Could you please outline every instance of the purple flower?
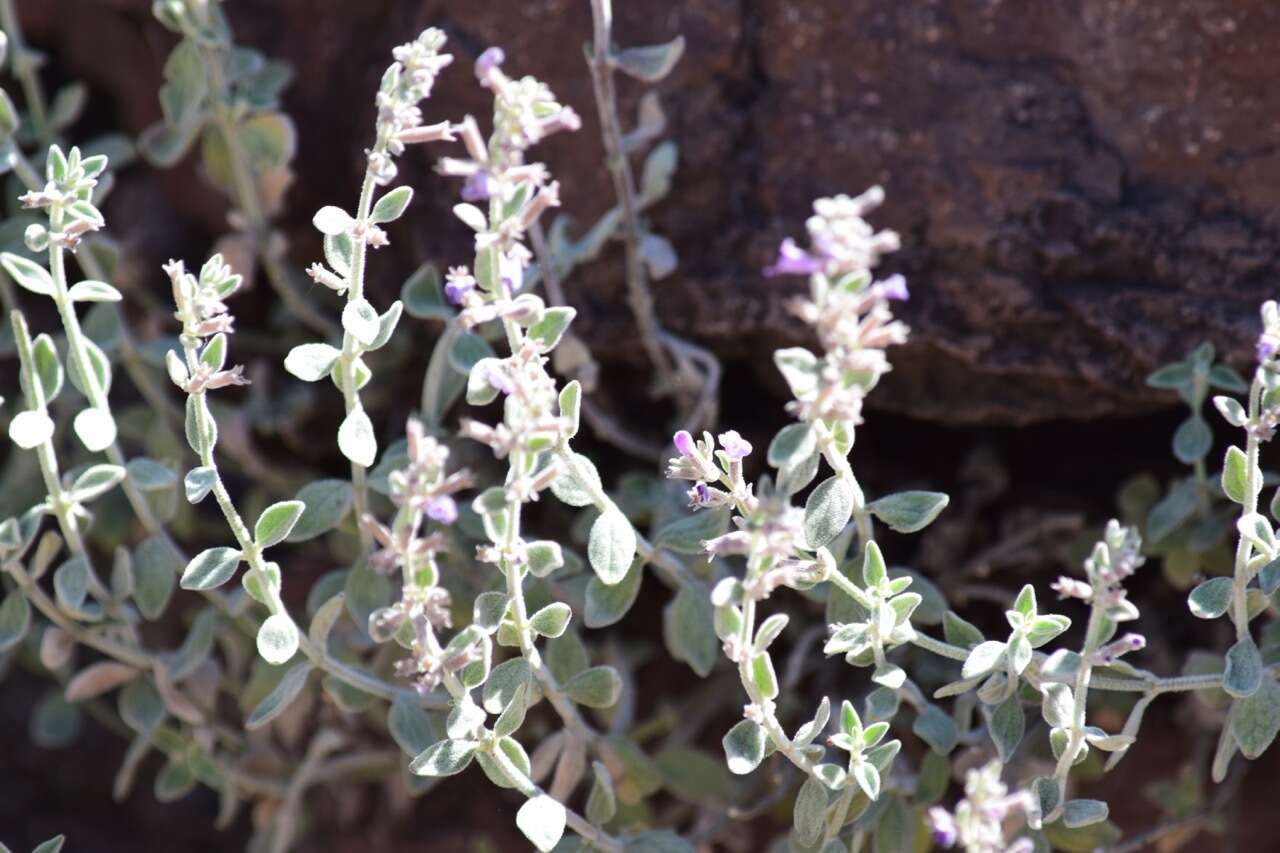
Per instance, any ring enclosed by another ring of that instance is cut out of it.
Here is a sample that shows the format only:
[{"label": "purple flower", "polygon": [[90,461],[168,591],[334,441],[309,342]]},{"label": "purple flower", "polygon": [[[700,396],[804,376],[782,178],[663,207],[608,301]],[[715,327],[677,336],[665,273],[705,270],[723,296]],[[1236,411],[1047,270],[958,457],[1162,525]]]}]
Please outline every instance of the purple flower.
[{"label": "purple flower", "polygon": [[524,269],[520,259],[509,253],[502,253],[499,257],[499,277],[511,293],[519,291],[523,285]]},{"label": "purple flower", "polygon": [[489,174],[484,171],[477,171],[466,178],[461,190],[461,196],[464,201],[471,202],[487,201],[493,194],[493,182]]},{"label": "purple flower", "polygon": [[742,438],[736,430],[730,430],[719,435],[719,441],[724,451],[730,459],[739,461],[749,455],[753,449],[751,444]]},{"label": "purple flower", "polygon": [[895,274],[881,282],[881,293],[887,299],[895,301],[906,301],[910,298],[905,277],[899,274]]},{"label": "purple flower", "polygon": [[708,487],[704,482],[698,482],[694,487],[694,491],[696,496],[697,506],[707,506],[710,501],[710,492]]},{"label": "purple flower", "polygon": [[468,273],[464,267],[456,267],[451,269],[446,276],[445,295],[449,302],[454,305],[462,305],[466,295],[476,287],[476,280]]},{"label": "purple flower", "polygon": [[696,451],[695,445],[691,434],[685,430],[680,430],[673,436],[673,442],[678,452],[683,456],[693,456]]},{"label": "purple flower", "polygon": [[822,270],[822,263],[814,256],[798,247],[792,238],[785,238],[779,246],[777,262],[773,265],[765,268],[764,275],[771,277],[783,275],[808,275]]},{"label": "purple flower", "polygon": [[487,49],[477,58],[475,65],[475,74],[480,81],[484,82],[496,68],[505,62],[505,53],[502,48],[494,46]]},{"label": "purple flower", "polygon": [[1275,356],[1277,352],[1277,342],[1269,335],[1264,334],[1258,341],[1256,349],[1257,353],[1257,360],[1260,362],[1266,362]]},{"label": "purple flower", "polygon": [[457,520],[458,512],[456,501],[450,495],[443,495],[433,499],[427,504],[426,513],[433,520],[446,525],[451,525]]},{"label": "purple flower", "polygon": [[934,842],[942,847],[952,847],[958,839],[958,830],[952,815],[943,808],[935,806],[929,810],[928,816],[931,827]]}]

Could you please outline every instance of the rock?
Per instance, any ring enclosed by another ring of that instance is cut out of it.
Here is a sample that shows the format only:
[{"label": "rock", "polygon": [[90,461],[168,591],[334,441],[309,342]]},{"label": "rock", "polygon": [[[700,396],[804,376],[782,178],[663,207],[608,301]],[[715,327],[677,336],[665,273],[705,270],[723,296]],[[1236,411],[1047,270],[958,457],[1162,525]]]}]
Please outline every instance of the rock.
[{"label": "rock", "polygon": [[[1280,9],[1268,0],[1084,0],[1071,4],[952,0],[916,3],[691,0],[680,3],[617,3],[616,39],[627,46],[687,36],[687,55],[660,88],[682,159],[674,192],[651,216],[682,258],[678,273],[655,286],[663,322],[732,359],[753,359],[766,371],[769,348],[796,341],[802,332],[782,306],[804,283],[765,280],[759,273],[783,235],[801,233],[811,198],[882,183],[889,199],[875,222],[901,231],[905,247],[885,268],[907,274],[914,298],[903,312],[914,332],[872,405],[943,423],[1023,423],[1056,418],[1088,418],[1167,405],[1168,398],[1143,387],[1143,375],[1208,338],[1243,368],[1257,331],[1256,304],[1274,293],[1280,162],[1274,157],[1280,108],[1272,60],[1280,46]],[[591,35],[587,0],[493,3],[289,0],[263,5],[231,0],[227,7],[239,41],[292,61],[299,74],[285,101],[303,139],[285,225],[299,262],[317,255],[309,214],[324,203],[350,203],[371,129],[370,97],[393,46],[432,24],[448,30],[458,60],[426,106],[428,120],[489,112],[468,66],[486,45],[504,45],[510,70],[537,74],[586,119],[581,133],[552,139],[541,152],[562,182],[566,210],[584,227],[613,201],[601,156],[589,79],[578,46]],[[32,42],[53,52],[54,66],[89,81],[117,124],[135,134],[158,115],[154,92],[172,38],[151,21],[146,0],[121,0],[89,6],[72,0],[20,1]],[[469,255],[467,230],[447,215],[457,189],[431,173],[428,153],[414,152],[403,170],[419,193],[391,251],[374,265],[372,291],[390,299],[403,275],[422,258],[455,264]],[[566,284],[590,343],[605,360],[634,367],[643,361],[622,296],[620,256],[613,252]],[[208,193],[191,193],[191,165],[164,178],[162,203],[211,238],[222,228],[223,207]],[[620,80],[623,116],[632,117],[642,85]],[[93,24],[56,28],[73,9]]]}]

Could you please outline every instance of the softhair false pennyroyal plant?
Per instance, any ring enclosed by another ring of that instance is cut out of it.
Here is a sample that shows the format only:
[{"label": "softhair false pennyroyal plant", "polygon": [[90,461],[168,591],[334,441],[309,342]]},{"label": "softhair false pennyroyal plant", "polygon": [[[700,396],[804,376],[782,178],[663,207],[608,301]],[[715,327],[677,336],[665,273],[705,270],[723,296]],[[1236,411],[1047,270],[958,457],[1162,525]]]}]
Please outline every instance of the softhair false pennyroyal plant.
[{"label": "softhair false pennyroyal plant", "polygon": [[[177,337],[156,347],[184,408],[156,388],[123,327],[108,340],[100,315],[126,296],[97,251],[107,156],[49,143],[43,175],[9,142],[28,214],[22,246],[1,255],[22,399],[9,404],[8,436],[39,473],[40,498],[0,525],[0,654],[52,676],[58,689],[40,702],[33,729],[42,745],[66,743],[83,708],[132,738],[114,790],[127,797],[149,752],[164,755],[154,794],[167,802],[203,784],[219,793],[221,827],[251,804],[255,849],[283,851],[303,843],[312,789],[375,779],[417,796],[473,765],[510,796],[515,825],[537,850],[688,851],[741,831],[738,820],[788,799],[793,827],[776,848],[820,852],[916,849],[926,825],[936,846],[986,853],[1107,845],[1117,837],[1105,802],[1078,795],[1078,766],[1100,752],[1113,767],[1137,741],[1146,709],[1161,695],[1193,691],[1225,696],[1211,776],[1224,779],[1237,752],[1256,758],[1280,731],[1276,624],[1253,630],[1280,584],[1280,544],[1261,506],[1260,449],[1280,424],[1280,309],[1267,302],[1251,384],[1201,350],[1151,376],[1151,385],[1177,390],[1193,413],[1174,438],[1175,455],[1194,470],[1134,526],[1111,521],[1080,567],[1050,586],[1083,624],[1048,609],[1029,584],[1009,600],[1003,629],[991,637],[951,611],[928,578],[890,564],[876,531],[921,532],[947,508],[947,495],[919,490],[869,497],[850,465],[866,402],[910,332],[893,310],[911,295],[904,277],[874,272],[901,240],[867,219],[885,199],[881,188],[816,200],[805,240],[785,239],[765,275],[808,280],[790,308],[818,343],[776,352],[794,420],[760,449],[731,427],[710,431],[719,368],[713,357],[661,329],[648,287],[674,268],[674,250],[639,217],[667,193],[675,163],[669,142],[649,152],[638,187],[626,157],[663,132],[655,100],[642,104],[639,128],[622,133],[612,72],[656,83],[679,59],[684,42],[617,50],[609,2],[592,1],[594,40],[589,60],[618,205],[575,242],[553,215],[562,189],[533,150],[580,126],[578,115],[538,79],[513,75],[500,48],[482,51],[470,71],[493,99],[492,119],[427,120],[423,104],[454,59],[436,28],[397,48],[375,96],[374,131],[355,208],[325,206],[313,216],[325,257],[307,271],[318,287],[305,300],[294,287],[271,215],[282,201],[292,146],[266,147],[293,134],[276,101],[288,74],[253,51],[236,47],[216,2],[160,0],[155,15],[183,38],[166,68],[164,119],[139,142],[150,160],[172,163],[199,137],[211,178],[236,200],[234,221],[289,309],[322,338],[291,347],[282,366],[302,382],[332,381],[344,404],[334,441],[351,474],[255,497],[250,454],[229,420],[251,374],[233,358],[234,307],[245,280],[229,249],[190,271],[180,260],[165,265]],[[585,421],[607,442],[636,447],[590,400],[592,377],[561,282],[615,235],[624,243],[629,301],[661,386],[681,401],[666,477],[688,485],[678,496],[655,478],[633,475],[608,488],[579,429]],[[1203,579],[1188,596],[1195,618],[1229,618],[1236,638],[1216,669],[1163,677],[1135,666],[1146,644],[1139,607],[1124,586],[1154,555],[1168,562],[1215,548],[1234,533],[1230,573]],[[424,267],[390,305],[375,307],[365,279],[372,252],[393,240],[414,190],[395,184],[406,148],[426,142],[441,152],[436,171],[457,181],[456,218],[474,234],[474,256],[451,264],[442,284]],[[636,670],[654,648],[584,640],[628,614],[650,569],[671,592],[661,621],[665,650],[708,682],[719,704],[698,693],[647,719]],[[405,313],[447,321],[424,379],[423,408],[384,430],[375,426],[370,382]],[[125,454],[138,435],[110,402],[116,360],[146,399],[175,409],[185,444],[155,457]],[[1207,469],[1213,435],[1202,413],[1210,388],[1248,395],[1212,399],[1217,412],[1245,434],[1216,477]],[[202,596],[177,648],[155,648],[145,627],[188,591]],[[22,66],[28,118],[42,146],[69,125],[50,119],[29,63]],[[842,694],[818,697],[800,685],[835,656],[867,676],[837,679]],[[298,552],[335,566],[302,597],[284,594]],[[34,334],[9,282],[52,305],[61,331]],[[727,706],[733,719],[717,758],[699,748]],[[1098,692],[1130,700],[1124,725],[1099,710]],[[12,138],[24,117],[0,101],[0,130]],[[550,499],[580,512],[570,525],[556,523]],[[965,791],[950,809],[943,803],[953,774]],[[0,0],[0,21],[16,36],[12,11]],[[186,554],[177,533],[210,547]],[[125,534],[104,538],[121,509]],[[242,471],[223,472],[224,452]]]}]

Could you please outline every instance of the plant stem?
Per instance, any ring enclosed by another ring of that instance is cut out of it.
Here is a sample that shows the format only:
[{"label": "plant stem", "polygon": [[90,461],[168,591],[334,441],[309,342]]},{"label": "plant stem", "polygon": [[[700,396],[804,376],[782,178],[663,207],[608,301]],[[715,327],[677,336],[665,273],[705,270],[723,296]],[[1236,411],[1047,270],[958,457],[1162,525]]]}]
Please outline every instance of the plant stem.
[{"label": "plant stem", "polygon": [[21,27],[12,0],[0,0],[0,26],[8,38],[12,72],[19,80],[23,89],[34,138],[44,147],[51,143],[51,137],[46,102],[33,51],[26,46]]},{"label": "plant stem", "polygon": [[642,343],[652,364],[673,391],[680,393],[683,389],[670,358],[659,340],[659,326],[640,251],[641,234],[634,177],[623,143],[617,107],[611,54],[612,0],[591,0],[593,23],[593,42],[588,63],[590,69],[606,158],[606,162],[622,212],[626,279],[629,303],[640,333]]},{"label": "plant stem", "polygon": [[[1252,383],[1249,398],[1246,448],[1247,466],[1246,500],[1242,517],[1257,513],[1260,492],[1262,487],[1258,474],[1259,440],[1252,427],[1258,417],[1263,386],[1261,380],[1256,377]],[[1233,607],[1232,618],[1235,625],[1237,641],[1249,637],[1247,597],[1247,591],[1251,576],[1249,565],[1252,549],[1251,544],[1243,535],[1239,535],[1234,562],[1233,585]]]},{"label": "plant stem", "polygon": [[[357,381],[356,363],[361,350],[360,344],[352,333],[344,329],[342,351],[339,361],[342,369],[342,388],[346,413],[348,417],[361,406]],[[348,285],[347,298],[348,305],[363,298],[364,275],[367,249],[366,239],[362,236],[355,238]],[[365,467],[352,461],[351,466],[355,513],[358,520],[368,512],[368,490]],[[355,218],[357,223],[365,223],[368,219],[372,205],[375,182],[372,169],[367,169],[362,185]],[[362,556],[368,553],[372,545],[372,538],[363,525],[358,525]]]},{"label": "plant stem", "polygon": [[[251,533],[236,509],[218,470],[211,444],[208,440],[211,417],[204,390],[191,395],[195,404],[196,430],[199,439],[201,464],[214,472],[213,494],[239,546],[244,559],[266,595],[266,606],[271,615],[283,616],[293,623],[299,637],[299,647],[313,664],[346,684],[389,701],[401,696],[427,708],[443,708],[446,704],[437,697],[424,697],[413,691],[398,687],[347,665],[330,657],[326,649],[314,645],[289,614],[280,596],[279,590],[270,578],[260,548],[254,541]],[[189,371],[195,371],[199,362],[195,341],[184,334],[181,339]]]}]

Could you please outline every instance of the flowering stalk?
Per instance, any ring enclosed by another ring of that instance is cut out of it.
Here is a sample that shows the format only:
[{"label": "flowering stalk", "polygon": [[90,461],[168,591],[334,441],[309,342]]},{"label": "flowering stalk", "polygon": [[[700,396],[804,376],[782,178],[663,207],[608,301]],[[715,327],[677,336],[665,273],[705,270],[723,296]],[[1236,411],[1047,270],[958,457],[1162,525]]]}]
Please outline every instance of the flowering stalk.
[{"label": "flowering stalk", "polygon": [[[372,376],[361,356],[384,345],[394,330],[403,306],[398,301],[380,315],[363,295],[367,250],[389,244],[381,225],[398,220],[412,199],[412,189],[403,185],[375,199],[377,188],[392,182],[397,172],[394,160],[409,143],[452,139],[453,130],[447,123],[424,127],[418,103],[429,96],[438,73],[452,61],[452,56],[441,52],[446,38],[440,30],[428,28],[414,41],[393,50],[395,61],[384,74],[377,99],[374,145],[367,151],[367,165],[354,217],[338,207],[328,206],[319,210],[312,221],[325,237],[326,264],[314,263],[307,273],[318,283],[347,296],[342,316],[343,336],[341,351],[326,344],[307,344],[293,349],[284,364],[296,377],[312,382],[332,374],[343,393],[346,416],[338,432],[338,446],[351,464],[356,514],[360,519],[369,511],[366,471],[377,458],[377,442],[371,422],[360,401],[359,390]],[[372,544],[364,527],[359,535],[365,552]]]},{"label": "flowering stalk", "polygon": [[218,428],[208,408],[207,392],[246,383],[240,366],[225,368],[228,335],[234,322],[223,301],[238,289],[242,280],[215,254],[202,268],[198,278],[186,272],[182,263],[175,260],[166,266],[183,328],[180,338],[184,356],[170,351],[168,361],[169,377],[188,393],[188,437],[202,464],[188,473],[184,481],[188,499],[195,503],[212,493],[240,549],[209,548],[189,562],[180,582],[184,589],[209,590],[229,580],[241,559],[248,563],[256,598],[271,614],[258,631],[258,651],[272,664],[286,663],[300,649],[313,665],[354,688],[390,700],[401,696],[431,707],[436,703],[331,658],[323,644],[302,633],[282,601],[279,567],[265,561],[264,549],[285,539],[305,507],[297,500],[268,506],[251,531],[237,510],[218,469],[214,452]]}]

